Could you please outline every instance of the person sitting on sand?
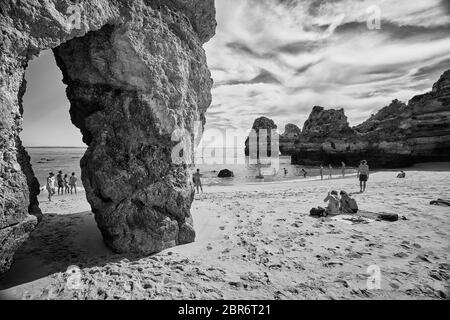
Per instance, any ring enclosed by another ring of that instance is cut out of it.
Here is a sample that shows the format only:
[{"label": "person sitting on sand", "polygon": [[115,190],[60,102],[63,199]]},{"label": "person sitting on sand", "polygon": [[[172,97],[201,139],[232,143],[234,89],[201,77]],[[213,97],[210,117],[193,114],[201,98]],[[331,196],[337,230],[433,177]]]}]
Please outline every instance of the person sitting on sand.
[{"label": "person sitting on sand", "polygon": [[285,167],[284,169],[284,176],[287,176],[288,172],[288,171]]},{"label": "person sitting on sand", "polygon": [[55,188],[55,180],[54,173],[51,172],[47,178],[46,187],[46,188],[48,192],[48,199],[51,203],[52,199],[52,196],[56,193]]},{"label": "person sitting on sand", "polygon": [[400,172],[397,176],[397,178],[402,179],[406,178],[406,173],[404,171],[400,171]]},{"label": "person sitting on sand", "polygon": [[450,206],[450,200],[440,199],[435,200],[430,202],[431,205],[442,206]]},{"label": "person sitting on sand", "polygon": [[58,191],[58,195],[63,195],[64,193],[64,185],[63,172],[61,171],[59,171],[57,176],[56,176]]},{"label": "person sitting on sand", "polygon": [[358,169],[357,177],[359,178],[360,184],[360,192],[363,193],[365,192],[367,184],[368,178],[369,180],[369,175],[370,169],[368,165],[366,160],[362,160],[360,165]]},{"label": "person sitting on sand", "polygon": [[350,195],[346,192],[341,190],[340,195],[341,196],[340,203],[340,212],[344,214],[354,214],[358,212],[358,206],[356,200],[350,197]]},{"label": "person sitting on sand", "polygon": [[327,196],[324,200],[324,202],[328,202],[328,206],[325,210],[324,215],[325,217],[329,215],[339,215],[340,213],[340,202],[339,198],[338,193],[337,191],[332,191],[330,194],[329,192]]},{"label": "person sitting on sand", "polygon": [[68,174],[65,174],[64,177],[64,184],[65,194],[69,194],[70,190],[69,185],[69,179]]},{"label": "person sitting on sand", "polygon": [[72,195],[73,193],[74,190],[76,195],[77,193],[77,183],[78,179],[75,173],[72,173],[72,175],[69,180],[70,192]]},{"label": "person sitting on sand", "polygon": [[194,185],[196,189],[198,194],[200,193],[200,189],[203,194],[203,192],[201,178],[202,176],[199,169],[197,169],[197,172],[193,175],[193,179]]}]

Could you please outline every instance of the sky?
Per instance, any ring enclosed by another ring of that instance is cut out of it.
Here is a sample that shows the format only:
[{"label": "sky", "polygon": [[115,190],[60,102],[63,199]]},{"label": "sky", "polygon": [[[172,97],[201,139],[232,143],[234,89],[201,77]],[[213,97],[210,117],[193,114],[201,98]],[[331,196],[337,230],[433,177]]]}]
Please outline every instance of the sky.
[{"label": "sky", "polygon": [[[319,105],[328,108],[344,108],[351,126],[359,124],[396,98],[406,102],[414,96],[427,92],[445,70],[450,69],[450,0],[216,0],[218,26],[216,36],[204,46],[214,81],[213,102],[207,113],[206,140],[221,130],[235,130],[239,136],[236,143],[240,145],[257,117],[265,116],[275,120],[281,134],[286,124],[293,123],[302,128],[313,107]],[[65,96],[65,86],[61,83],[62,76],[54,61],[52,53],[48,51],[30,63],[27,73],[28,88],[24,100],[24,130],[21,135],[26,146],[83,146],[80,133],[70,122],[69,103]]]}]

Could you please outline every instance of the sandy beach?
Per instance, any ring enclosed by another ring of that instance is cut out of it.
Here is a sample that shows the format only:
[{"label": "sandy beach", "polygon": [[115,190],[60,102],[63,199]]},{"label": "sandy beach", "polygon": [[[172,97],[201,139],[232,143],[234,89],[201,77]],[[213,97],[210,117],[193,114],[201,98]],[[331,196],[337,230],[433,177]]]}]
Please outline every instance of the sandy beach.
[{"label": "sandy beach", "polygon": [[[372,173],[367,193],[354,195],[361,210],[377,213],[397,213],[402,218],[395,223],[354,216],[341,216],[330,218],[314,218],[308,215],[311,208],[322,204],[327,192],[333,189],[357,192],[359,188],[356,177],[319,181],[295,181],[209,187],[203,195],[197,195],[192,209],[197,235],[196,243],[167,250],[153,256],[142,258],[114,254],[104,244],[84,195],[56,197],[54,202],[48,203],[45,193],[40,196],[41,208],[45,215],[44,219],[15,257],[15,263],[0,281],[0,299],[9,299],[450,299],[450,207],[430,206],[429,201],[439,198],[449,198],[450,163],[420,165],[406,171],[407,179],[395,179],[396,171]],[[80,286],[76,288],[67,287],[69,275],[66,271],[72,264],[80,268]],[[380,289],[368,288],[369,270],[380,270]]]}]

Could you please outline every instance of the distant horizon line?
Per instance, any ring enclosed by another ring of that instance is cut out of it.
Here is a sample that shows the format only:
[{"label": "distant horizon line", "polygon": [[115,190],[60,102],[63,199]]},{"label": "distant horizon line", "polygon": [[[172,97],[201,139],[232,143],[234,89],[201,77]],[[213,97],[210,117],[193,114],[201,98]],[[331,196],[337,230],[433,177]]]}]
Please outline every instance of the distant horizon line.
[{"label": "distant horizon line", "polygon": [[67,149],[72,148],[70,149],[79,148],[89,148],[86,146],[25,146],[26,149],[35,148],[69,148]]}]

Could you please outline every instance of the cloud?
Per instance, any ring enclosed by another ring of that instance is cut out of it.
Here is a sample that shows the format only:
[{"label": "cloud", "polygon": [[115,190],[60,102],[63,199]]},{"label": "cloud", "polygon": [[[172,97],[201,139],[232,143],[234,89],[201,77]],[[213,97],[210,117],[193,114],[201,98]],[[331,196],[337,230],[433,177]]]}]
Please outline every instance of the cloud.
[{"label": "cloud", "polygon": [[[396,98],[404,101],[431,89],[432,85],[446,69],[450,69],[450,18],[448,1],[432,0],[399,0],[395,1],[375,0],[244,0],[238,1],[216,0],[218,19],[217,35],[205,47],[216,85],[213,90],[213,99],[215,114],[211,119],[207,114],[208,126],[234,127],[248,130],[256,117],[264,115],[275,120],[280,128],[290,122],[302,127],[314,105],[345,108],[351,125],[358,124]],[[382,29],[372,30],[367,28],[367,21],[379,9]]]}]

